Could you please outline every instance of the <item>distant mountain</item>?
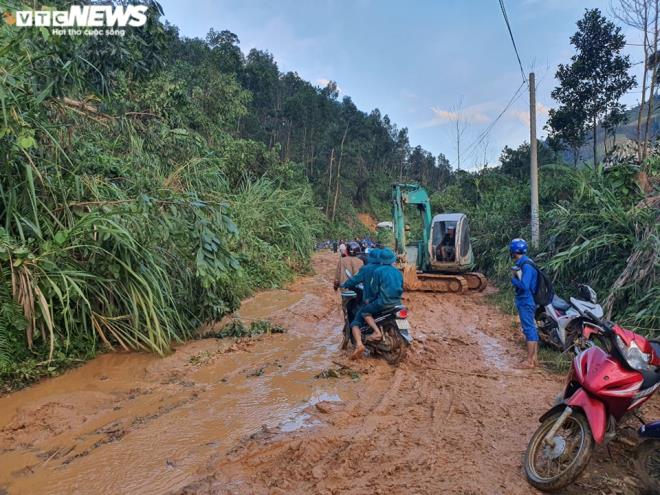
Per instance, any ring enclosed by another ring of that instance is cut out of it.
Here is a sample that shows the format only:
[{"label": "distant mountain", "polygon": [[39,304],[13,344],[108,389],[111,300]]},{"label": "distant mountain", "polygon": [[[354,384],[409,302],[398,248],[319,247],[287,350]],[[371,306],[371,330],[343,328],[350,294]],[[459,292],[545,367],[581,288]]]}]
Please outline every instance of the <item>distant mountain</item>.
[{"label": "distant mountain", "polygon": [[[618,144],[627,140],[636,139],[637,133],[637,121],[640,107],[638,105],[627,110],[627,123],[617,128],[616,137],[616,143]],[[654,109],[650,125],[649,132],[652,140],[660,135],[660,96],[656,96],[654,103]],[[590,134],[587,138],[585,145],[580,149],[578,163],[592,163],[593,146]],[[603,158],[604,154],[603,137],[604,130],[599,128],[597,136],[599,161]],[[561,154],[566,163],[573,163],[573,156],[571,152],[567,150]],[[642,123],[644,126],[645,119]]]}]

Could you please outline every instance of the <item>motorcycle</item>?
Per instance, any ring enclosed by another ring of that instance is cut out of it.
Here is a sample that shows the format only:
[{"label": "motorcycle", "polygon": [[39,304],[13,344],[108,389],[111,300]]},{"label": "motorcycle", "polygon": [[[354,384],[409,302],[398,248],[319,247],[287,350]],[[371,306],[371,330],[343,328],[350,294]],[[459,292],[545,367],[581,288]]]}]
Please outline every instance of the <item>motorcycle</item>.
[{"label": "motorcycle", "polygon": [[660,341],[652,341],[608,321],[601,320],[587,310],[584,314],[591,320],[584,325],[583,339],[599,339],[602,347],[593,345],[578,354],[573,361],[560,402],[540,417],[540,427],[532,435],[526,450],[523,463],[528,483],[543,491],[555,491],[573,482],[586,467],[590,459],[595,444],[607,443],[616,436],[617,423],[628,413],[640,407],[660,386]]},{"label": "motorcycle", "polygon": [[546,344],[560,351],[565,352],[578,343],[581,336],[584,323],[590,321],[587,311],[599,318],[603,317],[604,313],[602,308],[597,302],[597,294],[590,286],[582,284],[578,286],[578,297],[570,297],[570,303],[555,295],[549,305],[537,307],[535,316],[541,340]]},{"label": "motorcycle", "polygon": [[635,466],[639,477],[642,482],[645,489],[650,493],[660,493],[660,421],[655,421],[642,426],[639,430],[639,435],[642,440],[636,450],[636,455]]},{"label": "motorcycle", "polygon": [[[381,330],[382,338],[379,342],[372,342],[367,339],[374,332],[369,325],[364,325],[361,329],[362,340],[369,353],[382,356],[389,364],[396,365],[404,358],[407,351],[407,347],[411,345],[413,339],[410,333],[407,308],[401,304],[387,309],[380,313],[373,315],[375,321]],[[341,292],[345,321],[343,331],[344,341],[356,345],[351,329],[350,324],[361,305],[362,297],[361,288],[354,290],[345,290]]]}]

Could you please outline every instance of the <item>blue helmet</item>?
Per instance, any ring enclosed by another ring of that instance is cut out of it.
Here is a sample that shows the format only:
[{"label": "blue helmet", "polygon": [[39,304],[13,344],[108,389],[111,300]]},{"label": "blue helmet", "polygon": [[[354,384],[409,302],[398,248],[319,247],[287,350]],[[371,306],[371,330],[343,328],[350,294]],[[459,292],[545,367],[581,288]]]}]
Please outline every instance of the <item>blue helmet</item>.
[{"label": "blue helmet", "polygon": [[521,238],[516,238],[511,241],[509,247],[510,254],[527,254],[528,250],[528,246],[526,241]]},{"label": "blue helmet", "polygon": [[379,261],[381,265],[389,265],[396,262],[397,258],[395,254],[392,250],[388,248],[383,248],[385,249],[380,250],[379,257]]},{"label": "blue helmet", "polygon": [[376,249],[374,248],[369,251],[367,259],[367,262],[371,264],[378,264],[380,263],[379,259],[380,251],[382,250]]}]

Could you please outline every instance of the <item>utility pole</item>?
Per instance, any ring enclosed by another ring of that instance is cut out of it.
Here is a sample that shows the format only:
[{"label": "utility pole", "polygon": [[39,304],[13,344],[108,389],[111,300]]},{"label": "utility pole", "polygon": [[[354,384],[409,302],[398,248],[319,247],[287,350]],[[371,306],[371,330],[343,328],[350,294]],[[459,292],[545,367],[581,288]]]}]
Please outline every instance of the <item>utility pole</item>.
[{"label": "utility pole", "polygon": [[535,75],[532,71],[529,75],[530,109],[530,171],[531,193],[531,225],[532,247],[538,248],[540,235],[539,224],[538,178],[537,144],[536,129],[536,102],[535,79]]}]

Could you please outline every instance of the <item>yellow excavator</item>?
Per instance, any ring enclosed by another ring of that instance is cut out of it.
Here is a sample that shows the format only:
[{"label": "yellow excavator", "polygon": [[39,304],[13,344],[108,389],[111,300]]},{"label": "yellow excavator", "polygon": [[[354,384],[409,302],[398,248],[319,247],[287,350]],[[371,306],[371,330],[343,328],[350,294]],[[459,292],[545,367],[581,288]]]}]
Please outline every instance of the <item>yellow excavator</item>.
[{"label": "yellow excavator", "polygon": [[[395,248],[404,279],[404,290],[460,293],[470,291],[481,291],[487,286],[487,279],[483,274],[470,271],[474,263],[474,257],[470,241],[468,219],[464,213],[445,213],[432,216],[429,196],[425,189],[415,184],[392,184],[392,211]],[[410,230],[405,222],[405,205],[413,205],[419,210],[422,220],[421,240],[407,240]]]}]

